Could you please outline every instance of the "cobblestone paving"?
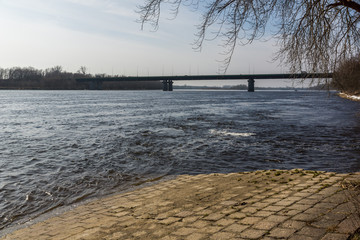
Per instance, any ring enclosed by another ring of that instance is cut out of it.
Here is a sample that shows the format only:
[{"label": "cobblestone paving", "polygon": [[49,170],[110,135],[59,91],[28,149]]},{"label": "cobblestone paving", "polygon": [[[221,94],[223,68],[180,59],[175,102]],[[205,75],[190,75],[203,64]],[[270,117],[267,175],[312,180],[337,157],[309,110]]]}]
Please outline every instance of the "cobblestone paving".
[{"label": "cobblestone paving", "polygon": [[360,173],[342,174],[323,172],[307,171],[295,169],[289,171],[271,170],[242,173],[199,175],[194,176],[182,175],[173,180],[166,181],[129,192],[94,201],[30,226],[16,231],[0,239],[114,239],[160,239],[164,240],[179,239],[191,240],[208,239],[299,239],[345,240],[360,227],[359,210],[357,204],[360,198],[355,188],[360,179]]}]

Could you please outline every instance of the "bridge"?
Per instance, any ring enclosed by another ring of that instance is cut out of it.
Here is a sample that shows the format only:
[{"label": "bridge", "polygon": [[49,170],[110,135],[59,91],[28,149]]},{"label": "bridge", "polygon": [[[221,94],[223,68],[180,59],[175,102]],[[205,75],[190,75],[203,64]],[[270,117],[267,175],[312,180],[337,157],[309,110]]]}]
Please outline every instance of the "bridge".
[{"label": "bridge", "polygon": [[102,90],[102,83],[105,81],[162,81],[163,85],[163,91],[173,91],[173,82],[178,81],[207,80],[248,80],[248,92],[255,92],[255,79],[261,79],[265,80],[276,79],[297,79],[318,78],[322,79],[327,78],[332,78],[333,74],[331,73],[308,73],[304,72],[297,74],[256,74],[234,75],[194,75],[172,76],[127,76],[119,77],[83,78],[75,79],[79,82],[88,82],[90,85],[90,89],[95,90]]}]

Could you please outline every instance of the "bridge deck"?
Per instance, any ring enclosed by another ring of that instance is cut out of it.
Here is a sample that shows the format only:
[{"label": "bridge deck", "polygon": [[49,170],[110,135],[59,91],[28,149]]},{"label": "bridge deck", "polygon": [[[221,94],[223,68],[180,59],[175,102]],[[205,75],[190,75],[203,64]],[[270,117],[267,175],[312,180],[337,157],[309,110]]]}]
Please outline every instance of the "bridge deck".
[{"label": "bridge deck", "polygon": [[76,80],[80,82],[97,81],[161,81],[170,80],[174,81],[185,80],[230,80],[253,79],[287,79],[318,78],[332,78],[332,73],[311,73],[313,74],[305,73],[298,74],[256,74],[234,75],[194,75],[172,76],[133,76],[115,77],[93,78],[80,78]]}]

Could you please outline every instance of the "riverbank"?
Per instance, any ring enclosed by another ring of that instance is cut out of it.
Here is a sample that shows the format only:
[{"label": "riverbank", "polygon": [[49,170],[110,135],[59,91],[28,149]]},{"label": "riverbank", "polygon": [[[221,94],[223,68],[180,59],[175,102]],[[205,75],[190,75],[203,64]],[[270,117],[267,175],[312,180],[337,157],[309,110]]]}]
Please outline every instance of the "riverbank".
[{"label": "riverbank", "polygon": [[287,171],[277,170],[272,170],[226,174],[194,175],[182,175],[172,180],[165,181],[128,192],[93,201],[52,217],[44,221],[26,227],[9,234],[0,239],[117,239],[255,239],[348,239],[360,226],[357,185],[360,181],[360,173],[344,174],[310,171],[296,169]]},{"label": "riverbank", "polygon": [[343,98],[348,99],[354,101],[360,101],[360,96],[356,95],[351,95],[344,93],[339,93],[338,95]]}]

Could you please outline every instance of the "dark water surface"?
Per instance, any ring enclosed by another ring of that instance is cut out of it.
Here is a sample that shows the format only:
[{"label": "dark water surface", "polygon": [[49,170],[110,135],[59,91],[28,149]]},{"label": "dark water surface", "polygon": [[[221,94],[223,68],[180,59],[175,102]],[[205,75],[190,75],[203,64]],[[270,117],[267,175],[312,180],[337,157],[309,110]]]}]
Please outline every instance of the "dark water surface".
[{"label": "dark water surface", "polygon": [[172,92],[150,91],[0,91],[0,230],[58,207],[68,205],[92,197],[101,196],[128,188],[133,184],[152,178],[167,175],[247,171],[261,169],[286,169],[299,168],[343,172],[360,171],[360,103],[348,101],[335,96],[329,96],[327,92],[257,92],[253,93],[234,91],[182,91]]}]

